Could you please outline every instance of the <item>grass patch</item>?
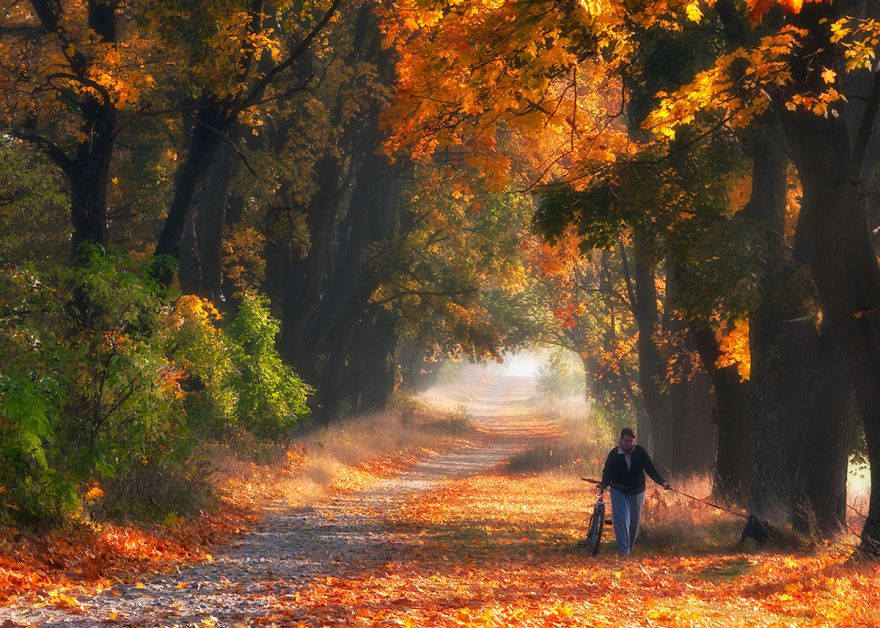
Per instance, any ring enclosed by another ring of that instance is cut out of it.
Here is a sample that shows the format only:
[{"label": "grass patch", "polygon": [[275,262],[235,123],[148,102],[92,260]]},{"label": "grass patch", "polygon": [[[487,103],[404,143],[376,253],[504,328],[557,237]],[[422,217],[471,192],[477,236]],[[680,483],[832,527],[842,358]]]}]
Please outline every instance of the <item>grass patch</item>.
[{"label": "grass patch", "polygon": [[713,564],[702,570],[694,573],[693,577],[704,580],[713,581],[730,582],[744,575],[752,573],[755,569],[755,566],[751,559],[735,557],[720,564]]}]

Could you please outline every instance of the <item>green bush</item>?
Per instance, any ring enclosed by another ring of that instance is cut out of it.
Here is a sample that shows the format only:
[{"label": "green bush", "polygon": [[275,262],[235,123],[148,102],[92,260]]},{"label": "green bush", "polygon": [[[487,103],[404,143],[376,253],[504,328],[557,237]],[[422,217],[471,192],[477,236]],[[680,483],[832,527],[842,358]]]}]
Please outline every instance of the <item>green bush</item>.
[{"label": "green bush", "polygon": [[227,378],[228,384],[236,393],[234,412],[238,425],[263,438],[274,440],[286,438],[299,421],[308,414],[307,401],[312,389],[295,375],[293,370],[283,363],[275,347],[275,341],[279,328],[278,322],[271,317],[266,300],[260,296],[246,295],[236,316],[229,328],[230,354],[232,367]]},{"label": "green bush", "polygon": [[253,296],[245,298],[235,319],[224,329],[221,318],[208,301],[185,295],[172,304],[149,279],[144,268],[122,257],[93,249],[84,251],[81,266],[41,278],[33,269],[6,267],[0,277],[0,350],[6,361],[0,377],[0,524],[58,523],[82,513],[153,518],[200,507],[209,491],[210,468],[201,445],[237,436],[250,443],[281,443],[308,411],[306,403],[310,390],[281,359],[274,346],[279,324],[270,316],[265,299]]},{"label": "green bush", "polygon": [[169,318],[168,327],[174,331],[171,353],[175,362],[186,373],[181,385],[185,393],[184,401],[190,423],[203,439],[246,442],[265,441],[276,443],[284,441],[292,428],[308,415],[307,401],[312,389],[299,379],[291,368],[283,363],[275,347],[279,324],[270,315],[267,302],[262,296],[245,295],[236,316],[224,331],[220,315],[210,303],[193,296],[181,296]]},{"label": "green bush", "polygon": [[162,302],[136,265],[94,249],[84,251],[84,265],[43,279],[30,269],[7,269],[0,291],[4,298],[0,342],[8,364],[0,380],[0,414],[3,429],[0,438],[4,518],[24,523],[55,522],[75,514],[79,506],[78,491],[96,478],[109,481],[131,466],[132,459],[144,460],[186,449],[186,428],[174,366],[164,357],[162,334],[158,333]]},{"label": "green bush", "polygon": [[184,394],[184,403],[189,424],[202,440],[226,440],[236,435],[236,424],[234,412],[237,396],[236,391],[228,384],[232,367],[230,343],[221,328],[221,316],[209,301],[190,295],[180,297],[166,318],[165,326],[169,331],[170,339],[168,353],[184,374],[181,384]]}]

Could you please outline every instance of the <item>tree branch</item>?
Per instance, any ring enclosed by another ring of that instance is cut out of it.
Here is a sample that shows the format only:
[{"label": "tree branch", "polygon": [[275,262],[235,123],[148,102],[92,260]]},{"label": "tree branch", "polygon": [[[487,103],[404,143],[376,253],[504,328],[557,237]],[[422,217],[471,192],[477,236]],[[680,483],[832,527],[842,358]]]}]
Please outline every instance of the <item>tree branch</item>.
[{"label": "tree branch", "polygon": [[11,129],[6,131],[10,136],[33,144],[43,151],[65,174],[69,174],[73,166],[73,162],[60,147],[39,134],[28,131],[17,129]]},{"label": "tree branch", "polygon": [[250,106],[250,104],[260,98],[265,90],[279,74],[289,68],[308,48],[312,42],[328,23],[336,12],[342,0],[334,0],[322,18],[286,59],[269,70],[263,78],[259,81],[256,84],[242,101],[242,107]]},{"label": "tree branch", "polygon": [[470,288],[456,291],[432,291],[410,290],[404,290],[383,300],[370,302],[373,305],[385,305],[406,296],[418,296],[422,297],[437,296],[459,296],[465,294],[469,294],[477,292],[478,288]]}]

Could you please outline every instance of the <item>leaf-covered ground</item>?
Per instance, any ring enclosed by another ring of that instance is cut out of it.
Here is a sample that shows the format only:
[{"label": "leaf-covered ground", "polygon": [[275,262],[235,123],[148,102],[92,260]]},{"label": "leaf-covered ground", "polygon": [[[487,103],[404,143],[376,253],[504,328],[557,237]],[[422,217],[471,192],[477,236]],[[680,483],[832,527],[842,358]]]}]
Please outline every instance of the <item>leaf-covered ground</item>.
[{"label": "leaf-covered ground", "polygon": [[373,625],[450,626],[473,625],[502,626],[723,626],[880,625],[875,609],[880,608],[880,575],[872,568],[847,565],[848,548],[827,546],[810,551],[738,547],[732,542],[738,535],[739,520],[707,518],[692,535],[685,533],[677,513],[688,505],[667,502],[667,495],[652,491],[648,526],[638,553],[624,560],[615,555],[610,533],[599,557],[592,558],[575,545],[583,530],[586,502],[583,489],[562,474],[516,475],[502,470],[462,480],[405,504],[388,518],[397,530],[419,540],[377,572],[316,584],[305,597],[308,611],[297,614],[307,625]]},{"label": "leaf-covered ground", "polygon": [[[251,521],[259,507],[245,508],[220,528],[189,526],[194,537],[128,537],[120,531],[102,531],[101,541],[80,557],[82,541],[55,539],[33,549],[34,560],[66,562],[66,568],[45,566],[29,575],[36,580],[19,604],[0,609],[5,625],[264,626],[810,626],[880,626],[880,575],[874,567],[847,563],[852,539],[808,549],[786,534],[765,549],[736,545],[743,520],[657,489],[649,490],[642,534],[634,557],[616,557],[610,529],[598,558],[577,547],[592,500],[579,475],[596,472],[597,463],[581,435],[571,438],[546,416],[525,412],[503,414],[471,404],[480,432],[448,444],[457,450],[430,456],[421,465],[389,479],[390,466],[404,467],[412,458],[378,457],[341,473],[332,492],[317,492],[308,505],[276,499],[262,524]],[[228,539],[236,527],[252,530],[222,550],[212,545],[211,533]],[[137,559],[166,572],[157,578],[135,576]],[[682,488],[703,495],[709,487],[696,481]],[[90,580],[73,577],[77,570],[102,574]],[[105,556],[109,552],[136,557],[134,561]]]}]

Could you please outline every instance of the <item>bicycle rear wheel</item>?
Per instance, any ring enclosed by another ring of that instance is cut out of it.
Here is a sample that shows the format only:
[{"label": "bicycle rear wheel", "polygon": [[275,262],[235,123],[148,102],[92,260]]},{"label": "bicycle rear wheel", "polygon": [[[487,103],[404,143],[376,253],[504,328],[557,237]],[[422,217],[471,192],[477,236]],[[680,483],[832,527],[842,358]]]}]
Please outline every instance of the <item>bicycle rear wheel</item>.
[{"label": "bicycle rear wheel", "polygon": [[587,538],[587,547],[590,555],[593,556],[597,554],[599,550],[604,523],[605,515],[605,504],[597,504],[591,517]]}]

